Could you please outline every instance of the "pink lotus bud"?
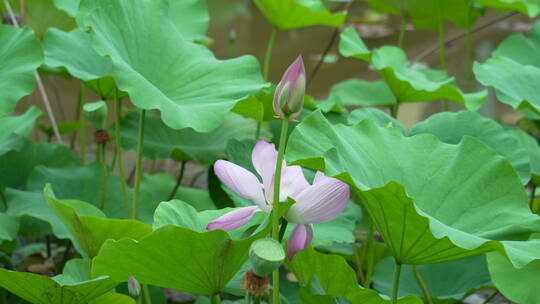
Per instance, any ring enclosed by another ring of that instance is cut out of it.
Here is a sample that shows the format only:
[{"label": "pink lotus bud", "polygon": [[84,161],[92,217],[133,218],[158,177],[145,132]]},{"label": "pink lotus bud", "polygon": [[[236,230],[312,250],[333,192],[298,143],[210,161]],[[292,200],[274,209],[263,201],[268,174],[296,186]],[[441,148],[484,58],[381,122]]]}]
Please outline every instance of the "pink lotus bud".
[{"label": "pink lotus bud", "polygon": [[284,119],[284,118],[293,119],[300,115],[303,108],[306,81],[305,70],[301,55],[299,55],[293,63],[289,67],[284,74],[280,82],[277,86],[274,96],[273,103],[274,109],[279,118]]}]

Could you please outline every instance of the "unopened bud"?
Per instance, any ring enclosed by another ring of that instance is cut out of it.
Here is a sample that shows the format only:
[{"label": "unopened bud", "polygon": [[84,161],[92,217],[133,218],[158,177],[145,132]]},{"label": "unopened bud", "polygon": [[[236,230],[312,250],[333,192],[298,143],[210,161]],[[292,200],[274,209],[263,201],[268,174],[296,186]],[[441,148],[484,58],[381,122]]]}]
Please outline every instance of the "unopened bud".
[{"label": "unopened bud", "polygon": [[276,113],[280,119],[293,119],[300,115],[303,108],[306,82],[305,69],[301,55],[299,55],[293,63],[289,67],[284,74],[280,82],[277,86],[274,94],[273,105]]},{"label": "unopened bud", "polygon": [[128,285],[128,291],[131,297],[132,296],[134,298],[140,297],[139,296],[141,292],[141,286],[137,280],[131,275],[128,280],[127,287]]},{"label": "unopened bud", "polygon": [[285,258],[285,252],[282,245],[278,242],[272,239],[268,238],[264,238],[256,241],[251,245],[249,253],[249,259],[252,265],[253,271],[257,276],[263,277],[268,275],[280,267],[283,262]]}]

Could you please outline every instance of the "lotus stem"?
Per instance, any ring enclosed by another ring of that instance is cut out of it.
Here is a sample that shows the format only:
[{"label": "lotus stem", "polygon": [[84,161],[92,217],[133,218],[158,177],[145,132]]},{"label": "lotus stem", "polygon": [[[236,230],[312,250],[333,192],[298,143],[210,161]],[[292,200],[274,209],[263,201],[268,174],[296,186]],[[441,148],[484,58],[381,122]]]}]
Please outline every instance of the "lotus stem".
[{"label": "lotus stem", "polygon": [[100,199],[99,204],[100,210],[104,211],[105,209],[105,204],[107,188],[108,170],[106,162],[106,154],[105,145],[104,143],[100,143],[97,147],[98,151],[99,158],[98,158],[101,165],[100,186]]},{"label": "lotus stem", "polygon": [[374,236],[374,227],[373,223],[372,223],[369,228],[368,237],[366,245],[367,246],[366,251],[367,249],[367,263],[365,281],[365,285],[364,283],[365,288],[370,288],[372,275],[373,274],[374,264],[374,245],[375,241]]},{"label": "lotus stem", "polygon": [[144,297],[145,304],[152,304],[152,302],[148,286],[147,284],[142,284],[143,297]]},{"label": "lotus stem", "polygon": [[391,116],[396,119],[398,118],[399,106],[399,101],[396,101],[396,104],[390,106],[390,108]]},{"label": "lotus stem", "polygon": [[4,206],[4,210],[5,212],[8,208],[7,202],[4,191],[4,188],[0,186],[0,198],[2,201]]},{"label": "lotus stem", "polygon": [[174,198],[175,194],[176,196],[177,191],[181,184],[184,174],[185,169],[186,161],[182,161],[181,164],[178,177],[176,182],[175,186],[169,196],[167,200],[169,201]]},{"label": "lotus stem", "polygon": [[397,304],[398,302],[398,296],[399,284],[401,269],[401,263],[396,260],[392,286],[391,303],[393,304]]},{"label": "lotus stem", "polygon": [[263,74],[265,81],[268,81],[269,75],[270,66],[273,48],[275,43],[275,40],[277,35],[277,31],[278,31],[276,27],[273,27],[268,43],[267,49],[265,54],[263,70]]},{"label": "lotus stem", "polygon": [[140,196],[140,186],[142,175],[142,160],[144,145],[144,129],[146,110],[141,110],[139,123],[138,138],[137,153],[135,169],[135,176],[134,187],[133,200],[132,219],[137,219],[138,215],[139,204]]},{"label": "lotus stem", "polygon": [[124,206],[126,213],[126,217],[129,218],[131,213],[129,200],[126,181],[125,176],[123,164],[121,142],[121,126],[120,128],[121,117],[122,101],[119,95],[118,89],[116,87],[114,91],[115,107],[115,143],[116,149],[115,149],[118,168],[118,173],[120,178],[121,184],[121,189],[124,202]]},{"label": "lotus stem", "polygon": [[[283,118],[282,121],[279,146],[278,151],[278,155],[276,165],[274,183],[274,190],[272,203],[275,207],[279,203],[280,191],[280,186],[282,166],[285,150],[287,136],[288,126],[288,118]],[[279,268],[272,272],[272,304],[280,304],[279,279]],[[280,218],[276,208],[272,214],[272,235],[273,239],[279,242],[279,222]]]},{"label": "lotus stem", "polygon": [[218,293],[217,293],[211,296],[211,304],[220,304],[221,302],[220,294]]},{"label": "lotus stem", "polygon": [[400,24],[399,31],[398,46],[399,48],[403,48],[404,40],[406,31],[407,17],[404,15],[402,15]]},{"label": "lotus stem", "polygon": [[428,288],[420,273],[417,268],[417,265],[413,265],[412,268],[414,275],[418,283],[418,284],[422,290],[425,299],[428,304],[433,304],[433,302]]}]

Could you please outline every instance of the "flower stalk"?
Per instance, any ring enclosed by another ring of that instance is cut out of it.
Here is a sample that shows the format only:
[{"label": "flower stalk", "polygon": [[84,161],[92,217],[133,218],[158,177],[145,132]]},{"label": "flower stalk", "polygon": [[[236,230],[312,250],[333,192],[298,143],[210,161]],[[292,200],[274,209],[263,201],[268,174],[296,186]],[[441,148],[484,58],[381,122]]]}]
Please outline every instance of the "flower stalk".
[{"label": "flower stalk", "polygon": [[[276,165],[274,185],[273,202],[274,206],[279,203],[280,191],[282,164],[284,156],[287,136],[288,126],[289,119],[282,119],[282,123],[280,137],[280,141],[278,149],[278,153]],[[274,270],[272,274],[272,303],[280,303],[279,280],[279,268]],[[280,218],[275,208],[273,213],[272,211],[272,238],[279,242],[279,224]]]},{"label": "flower stalk", "polygon": [[395,268],[394,273],[392,286],[391,301],[392,304],[397,304],[398,302],[398,298],[399,284],[401,269],[402,264],[398,261],[396,261],[395,264]]},{"label": "flower stalk", "polygon": [[121,142],[120,131],[121,111],[122,105],[122,101],[119,95],[118,89],[116,87],[114,92],[115,112],[115,134],[116,156],[119,174],[121,185],[121,190],[124,202],[124,206],[126,213],[127,218],[129,218],[131,213],[126,181],[123,164]]},{"label": "flower stalk", "polygon": [[140,115],[138,137],[137,154],[135,172],[135,177],[133,198],[132,215],[132,219],[137,219],[138,215],[139,204],[140,196],[140,187],[142,176],[142,158],[144,146],[144,130],[145,118],[146,110],[142,109]]}]

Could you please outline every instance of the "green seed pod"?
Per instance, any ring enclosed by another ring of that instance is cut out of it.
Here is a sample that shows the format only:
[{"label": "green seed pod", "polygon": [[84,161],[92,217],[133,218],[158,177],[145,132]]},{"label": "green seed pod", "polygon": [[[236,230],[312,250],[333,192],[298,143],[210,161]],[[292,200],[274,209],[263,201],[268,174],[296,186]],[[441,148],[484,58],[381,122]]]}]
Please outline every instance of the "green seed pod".
[{"label": "green seed pod", "polygon": [[249,253],[249,258],[253,268],[253,272],[259,277],[263,277],[268,275],[280,267],[282,263],[285,258],[285,252],[282,245],[278,242],[272,239],[268,238],[264,238],[256,241],[251,245]]}]

